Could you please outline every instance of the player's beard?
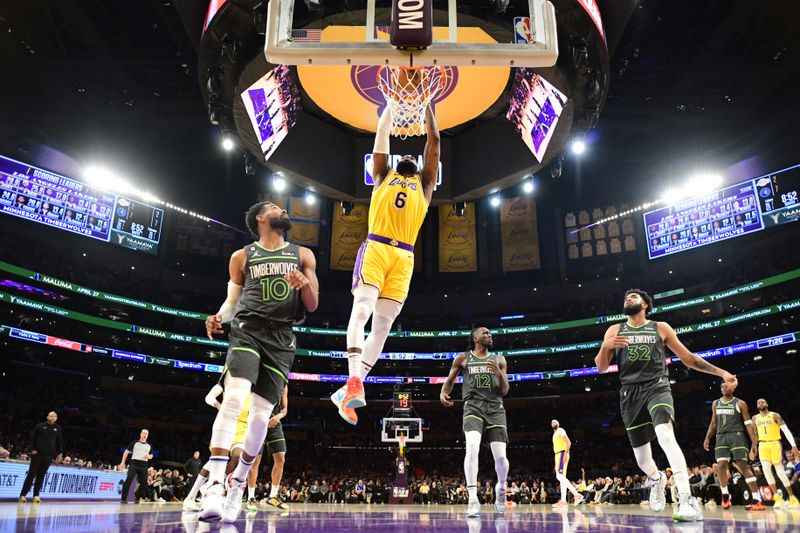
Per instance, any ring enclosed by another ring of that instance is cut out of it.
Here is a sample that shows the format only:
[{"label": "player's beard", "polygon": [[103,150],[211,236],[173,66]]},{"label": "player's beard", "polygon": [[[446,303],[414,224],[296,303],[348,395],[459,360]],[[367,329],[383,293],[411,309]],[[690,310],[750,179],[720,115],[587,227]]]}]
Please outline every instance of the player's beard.
[{"label": "player's beard", "polygon": [[290,231],[292,224],[290,219],[285,217],[280,217],[276,219],[270,219],[270,227],[274,229],[278,229],[284,231]]},{"label": "player's beard", "polygon": [[415,162],[408,160],[401,160],[397,163],[396,170],[400,175],[406,176],[410,176],[416,174],[418,170]]},{"label": "player's beard", "polygon": [[638,314],[642,309],[642,305],[640,302],[639,304],[635,304],[630,306],[625,306],[623,309],[623,313],[628,316],[632,316]]}]

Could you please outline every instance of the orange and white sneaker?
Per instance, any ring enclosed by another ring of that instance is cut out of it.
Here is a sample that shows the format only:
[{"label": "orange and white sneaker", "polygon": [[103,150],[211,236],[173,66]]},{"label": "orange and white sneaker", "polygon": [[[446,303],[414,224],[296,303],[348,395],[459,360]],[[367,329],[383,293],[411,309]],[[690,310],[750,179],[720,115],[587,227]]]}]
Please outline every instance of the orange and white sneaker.
[{"label": "orange and white sneaker", "polygon": [[337,408],[339,414],[343,420],[352,425],[357,425],[358,419],[355,409],[344,407],[343,403],[346,393],[347,386],[345,385],[334,392],[330,397],[332,402]]},{"label": "orange and white sneaker", "polygon": [[362,380],[358,376],[353,376],[348,379],[346,386],[346,393],[341,405],[346,408],[354,408],[352,409],[363,407],[366,405],[364,389]]}]

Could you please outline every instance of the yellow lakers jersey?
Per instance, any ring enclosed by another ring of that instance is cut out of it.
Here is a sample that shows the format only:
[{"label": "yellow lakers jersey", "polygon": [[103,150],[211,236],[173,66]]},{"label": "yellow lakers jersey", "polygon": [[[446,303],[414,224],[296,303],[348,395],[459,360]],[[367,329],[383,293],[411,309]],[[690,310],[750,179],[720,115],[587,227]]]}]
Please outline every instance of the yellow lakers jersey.
[{"label": "yellow lakers jersey", "polygon": [[379,186],[374,189],[371,196],[368,221],[368,229],[369,233],[389,238],[413,246],[428,209],[419,175],[405,177],[392,170]]},{"label": "yellow lakers jersey", "polygon": [[765,416],[758,414],[754,416],[759,442],[781,441],[780,426],[775,422],[772,412],[768,412]]},{"label": "yellow lakers jersey", "polygon": [[567,438],[565,430],[562,428],[558,428],[554,433],[552,438],[553,444],[553,449],[554,453],[559,453],[567,450]]}]

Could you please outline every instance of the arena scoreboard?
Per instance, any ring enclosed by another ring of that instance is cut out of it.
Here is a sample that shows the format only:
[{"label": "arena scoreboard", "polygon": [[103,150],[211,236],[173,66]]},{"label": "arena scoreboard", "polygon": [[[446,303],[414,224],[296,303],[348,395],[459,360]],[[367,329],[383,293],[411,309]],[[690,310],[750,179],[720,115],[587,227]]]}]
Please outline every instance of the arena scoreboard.
[{"label": "arena scoreboard", "polygon": [[164,213],[162,209],[91,187],[79,181],[58,175],[30,165],[0,156],[0,212],[77,234],[111,243],[131,249],[156,254],[160,240]]},{"label": "arena scoreboard", "polygon": [[779,172],[756,179],[755,182],[765,226],[768,227],[793,222],[800,220],[800,199],[798,195],[800,188],[800,165]]},{"label": "arena scoreboard", "polygon": [[407,392],[403,392],[396,391],[394,394],[393,409],[396,414],[406,414],[411,413],[412,409],[412,397],[411,393]]}]

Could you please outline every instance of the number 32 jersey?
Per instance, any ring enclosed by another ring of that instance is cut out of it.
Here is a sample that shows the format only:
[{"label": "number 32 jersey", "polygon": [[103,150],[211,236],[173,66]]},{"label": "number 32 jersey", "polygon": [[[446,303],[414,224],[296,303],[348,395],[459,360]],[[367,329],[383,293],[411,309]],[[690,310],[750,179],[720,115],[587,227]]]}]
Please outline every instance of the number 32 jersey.
[{"label": "number 32 jersey", "polygon": [[405,177],[392,170],[378,187],[374,187],[371,198],[368,221],[368,229],[369,233],[389,238],[413,246],[428,210],[428,204],[425,198],[419,175]]},{"label": "number 32 jersey", "polygon": [[615,357],[619,367],[620,382],[624,385],[649,382],[661,378],[668,378],[668,372],[666,364],[666,350],[664,342],[659,333],[656,321],[647,321],[642,326],[634,327],[626,323],[621,324],[618,335],[628,338],[630,342],[628,348],[615,349]]}]

